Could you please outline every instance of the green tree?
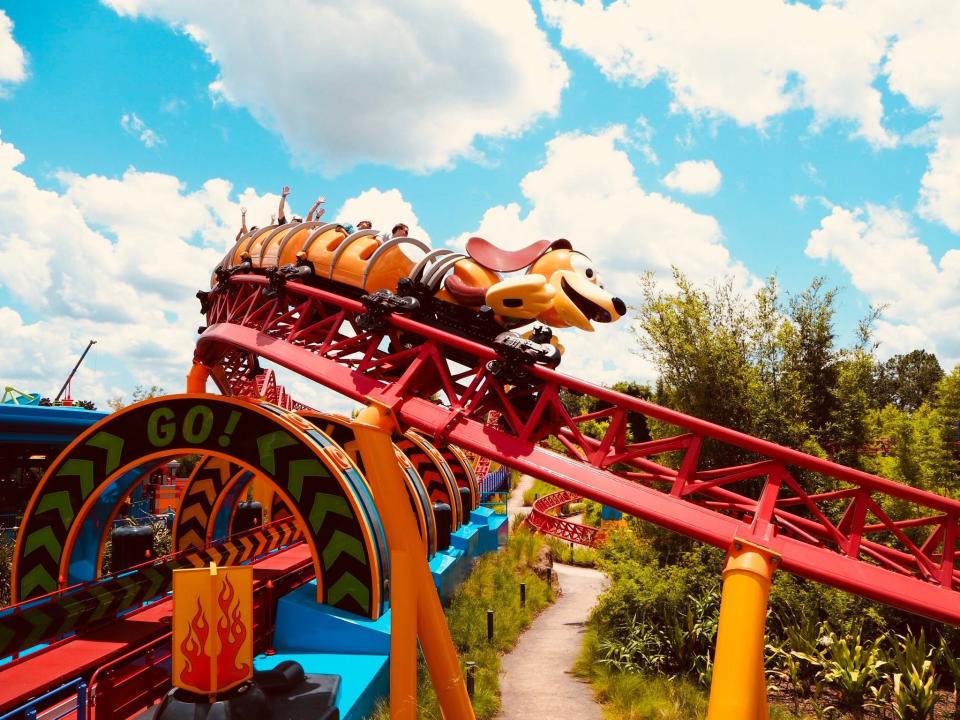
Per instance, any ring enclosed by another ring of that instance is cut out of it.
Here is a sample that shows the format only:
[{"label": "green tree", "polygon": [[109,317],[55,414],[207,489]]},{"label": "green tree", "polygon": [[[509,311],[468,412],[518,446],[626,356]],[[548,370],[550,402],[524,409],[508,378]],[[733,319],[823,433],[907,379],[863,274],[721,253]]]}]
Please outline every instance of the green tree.
[{"label": "green tree", "polygon": [[955,495],[960,494],[960,431],[960,364],[937,383],[933,396],[933,414],[931,419],[932,431],[929,435],[933,445],[931,456],[934,460],[931,479],[936,488],[941,488],[939,492],[947,492]]},{"label": "green tree", "polygon": [[900,409],[912,412],[916,411],[931,396],[937,385],[944,376],[944,372],[936,356],[921,349],[917,349],[905,355],[895,355],[885,362],[877,366],[874,381],[874,402],[879,407],[891,403]]},{"label": "green tree", "polygon": [[[821,454],[820,447],[859,442],[865,431],[849,424],[855,420],[843,407],[859,412],[863,400],[856,385],[872,374],[872,356],[865,348],[847,371],[846,383],[840,388],[841,372],[852,353],[835,347],[834,325],[836,290],[825,288],[823,278],[816,278],[806,290],[782,301],[776,277],[770,277],[750,302],[737,293],[729,280],[706,290],[695,287],[682,273],[674,269],[675,292],[659,289],[650,274],[643,279],[643,297],[637,315],[641,352],[655,363],[659,372],[656,400],[679,411],[786,445]],[[748,454],[707,443],[703,451],[701,468],[750,460]],[[672,432],[655,426],[656,433]]]},{"label": "green tree", "polygon": [[841,464],[861,468],[860,457],[861,450],[869,441],[868,413],[871,403],[869,390],[874,368],[873,358],[862,350],[857,350],[849,357],[836,364],[837,384],[832,390],[833,399],[830,420],[827,430],[834,459]]},{"label": "green tree", "polygon": [[122,394],[107,400],[107,405],[115,412],[125,407],[130,404],[134,404],[150,398],[157,397],[166,394],[165,389],[155,384],[148,387],[137,384],[132,392],[130,402],[126,402]]},{"label": "green tree", "polygon": [[[642,298],[637,318],[641,331],[638,336],[642,352],[656,364],[659,371],[656,401],[685,413],[749,433],[753,427],[751,392],[756,383],[756,372],[750,361],[752,321],[747,303],[737,294],[730,280],[714,286],[710,292],[696,288],[680,271],[674,269],[675,293],[667,293],[657,287],[651,273],[643,277]],[[743,454],[734,448],[708,445],[702,451],[702,465],[728,464],[744,460]]]},{"label": "green tree", "polygon": [[794,336],[785,338],[786,354],[784,363],[788,371],[796,376],[797,410],[804,424],[822,446],[831,441],[828,430],[835,415],[838,399],[835,392],[839,378],[838,353],[834,346],[835,335],[833,324],[835,309],[836,289],[824,289],[824,277],[815,278],[807,289],[789,300],[788,315],[794,327]]},{"label": "green tree", "polygon": [[801,346],[799,327],[788,315],[780,297],[777,277],[771,276],[755,295],[756,309],[751,338],[752,353],[751,358],[757,374],[757,383],[751,392],[754,403],[754,434],[778,443],[799,448],[808,440],[809,434],[805,409],[808,404],[802,385],[798,358]]},{"label": "green tree", "polygon": [[867,436],[872,441],[890,440],[889,451],[864,458],[864,469],[895,481],[919,487],[924,486],[922,463],[918,446],[917,420],[921,411],[911,415],[890,403],[881,408],[868,411],[865,418]]}]

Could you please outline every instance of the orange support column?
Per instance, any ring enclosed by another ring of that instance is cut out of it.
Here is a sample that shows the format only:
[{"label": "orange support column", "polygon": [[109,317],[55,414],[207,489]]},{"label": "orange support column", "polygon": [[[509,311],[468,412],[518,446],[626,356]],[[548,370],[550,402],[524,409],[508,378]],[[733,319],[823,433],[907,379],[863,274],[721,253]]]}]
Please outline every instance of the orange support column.
[{"label": "orange support column", "polygon": [[767,720],[766,686],[764,668],[765,623],[769,593],[773,572],[780,557],[768,549],[737,539],[729,553],[724,573],[719,623],[707,720]]},{"label": "orange support column", "polygon": [[426,552],[409,506],[402,472],[391,437],[396,426],[389,408],[370,403],[354,420],[352,424],[358,446],[375,498],[390,550],[391,564],[390,592],[391,616],[390,700],[392,720],[416,720],[416,695],[417,631],[443,715],[448,720],[474,720],[474,715],[441,604],[427,563]]},{"label": "orange support column", "polygon": [[194,363],[186,378],[186,391],[189,393],[205,393],[207,380],[209,376],[209,369],[205,366],[198,363]]}]

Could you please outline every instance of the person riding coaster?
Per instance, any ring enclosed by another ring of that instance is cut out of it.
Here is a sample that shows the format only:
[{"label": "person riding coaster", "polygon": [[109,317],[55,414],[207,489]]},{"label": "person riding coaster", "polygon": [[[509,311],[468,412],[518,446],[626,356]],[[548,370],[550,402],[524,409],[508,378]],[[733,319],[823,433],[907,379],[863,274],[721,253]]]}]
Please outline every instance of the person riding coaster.
[{"label": "person riding coaster", "polygon": [[[381,291],[404,294],[399,288],[413,285],[430,293],[436,300],[480,312],[487,305],[502,328],[513,329],[536,321],[553,328],[573,327],[593,332],[593,323],[612,323],[627,313],[625,303],[604,289],[587,255],[574,250],[567,239],[541,240],[516,251],[506,251],[479,237],[471,237],[466,244],[466,255],[449,249],[432,249],[421,240],[403,236],[384,237],[372,228],[349,233],[341,224],[310,221],[296,224],[274,225],[246,234],[229,251],[212,277],[212,287],[236,272],[263,273],[285,281],[294,279],[309,283],[316,278],[342,283],[372,295]],[[415,246],[424,256],[416,263],[404,251],[404,246]]]}]

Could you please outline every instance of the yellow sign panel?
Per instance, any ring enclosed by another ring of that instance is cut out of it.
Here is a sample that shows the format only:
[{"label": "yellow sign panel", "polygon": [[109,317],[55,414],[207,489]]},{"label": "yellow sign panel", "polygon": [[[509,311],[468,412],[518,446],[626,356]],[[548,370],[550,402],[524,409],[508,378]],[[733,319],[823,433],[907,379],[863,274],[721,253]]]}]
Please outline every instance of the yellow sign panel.
[{"label": "yellow sign panel", "polygon": [[173,685],[192,692],[211,695],[227,691],[250,679],[253,674],[253,633],[252,568],[247,566],[219,567],[212,563],[208,568],[174,570],[173,575]]}]

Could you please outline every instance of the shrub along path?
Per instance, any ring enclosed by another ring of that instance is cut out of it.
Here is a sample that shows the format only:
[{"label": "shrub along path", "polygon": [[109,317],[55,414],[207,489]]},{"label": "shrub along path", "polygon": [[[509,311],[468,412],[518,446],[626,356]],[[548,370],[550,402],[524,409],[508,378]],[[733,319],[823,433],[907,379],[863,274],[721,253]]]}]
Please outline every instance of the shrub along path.
[{"label": "shrub along path", "polygon": [[591,686],[571,675],[572,669],[582,649],[585,620],[606,584],[606,577],[597,570],[557,564],[553,567],[563,592],[554,604],[543,612],[521,638],[516,647],[501,660],[501,693],[502,709],[496,720],[528,720],[563,717],[585,720],[601,720],[602,714],[600,707],[594,700]]}]

